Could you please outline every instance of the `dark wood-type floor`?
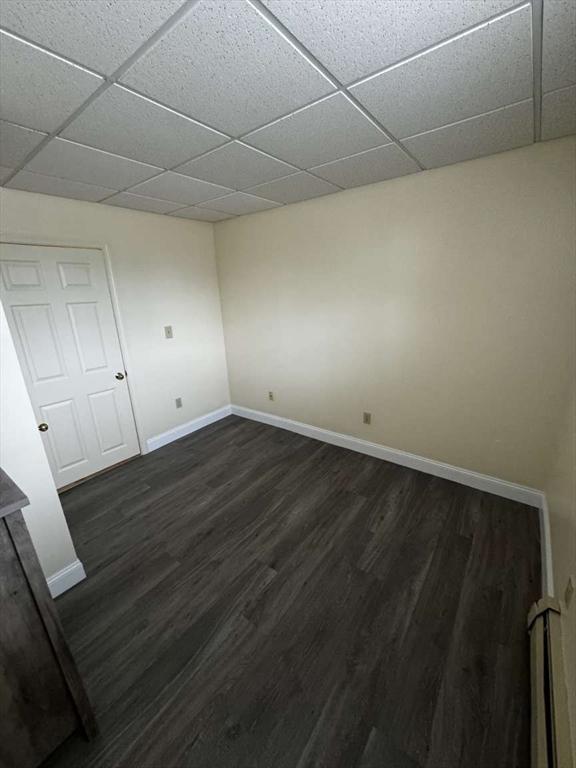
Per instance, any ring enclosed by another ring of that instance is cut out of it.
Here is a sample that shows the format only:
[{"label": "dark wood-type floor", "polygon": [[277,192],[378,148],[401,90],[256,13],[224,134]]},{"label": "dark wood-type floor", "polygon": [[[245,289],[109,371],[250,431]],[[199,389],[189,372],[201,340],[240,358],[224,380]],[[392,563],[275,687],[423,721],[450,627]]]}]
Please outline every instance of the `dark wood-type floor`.
[{"label": "dark wood-type floor", "polygon": [[532,508],[261,424],[232,417],[68,491],[62,499],[77,549],[89,578],[56,602],[95,709],[102,735],[91,745],[74,736],[46,763],[52,768],[465,768],[527,768],[529,764],[529,664],[525,614],[540,594],[539,517]]}]

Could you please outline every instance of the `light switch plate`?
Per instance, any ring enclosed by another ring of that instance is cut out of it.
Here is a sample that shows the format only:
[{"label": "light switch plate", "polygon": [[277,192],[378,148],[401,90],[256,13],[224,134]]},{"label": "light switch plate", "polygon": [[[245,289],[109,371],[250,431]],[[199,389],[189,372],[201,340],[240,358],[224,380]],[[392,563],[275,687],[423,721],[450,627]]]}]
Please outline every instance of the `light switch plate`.
[{"label": "light switch plate", "polygon": [[177,409],[182,408],[182,399],[181,397],[177,397],[176,399],[175,397],[175,404]]},{"label": "light switch plate", "polygon": [[172,339],[173,337],[173,329],[171,325],[169,325],[164,327],[165,337],[167,339]]}]

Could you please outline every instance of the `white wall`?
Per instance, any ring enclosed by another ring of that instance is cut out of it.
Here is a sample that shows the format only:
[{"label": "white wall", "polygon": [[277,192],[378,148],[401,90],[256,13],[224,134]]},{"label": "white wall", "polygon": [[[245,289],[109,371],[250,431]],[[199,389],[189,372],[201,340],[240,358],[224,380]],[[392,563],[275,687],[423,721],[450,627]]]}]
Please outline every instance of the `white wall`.
[{"label": "white wall", "polygon": [[[567,587],[570,576],[576,579],[576,391],[573,391],[571,400],[567,407],[563,427],[559,435],[556,450],[551,457],[545,488],[550,514],[555,590],[556,597],[564,602]],[[568,686],[573,746],[576,755],[576,593],[569,603],[563,605],[563,631],[564,653]]]},{"label": "white wall", "polygon": [[[216,224],[216,242],[231,393],[235,404],[276,414],[542,490],[574,379],[570,353],[575,343],[575,138],[569,138],[467,162]],[[372,426],[361,424],[364,410],[373,412]],[[268,402],[267,390],[275,390],[276,401]]]},{"label": "white wall", "polygon": [[41,439],[3,308],[0,303],[0,465],[29,498],[31,504],[24,509],[24,516],[44,573],[50,576],[74,562],[76,555]]},{"label": "white wall", "polygon": [[[52,243],[83,245],[106,244],[110,256],[128,355],[128,374],[142,439],[147,439],[227,404],[229,396],[212,225],[103,205],[5,189],[0,191],[0,237],[46,240]],[[164,325],[173,325],[174,339],[165,340]],[[183,408],[176,411],[174,398],[183,397]]]}]

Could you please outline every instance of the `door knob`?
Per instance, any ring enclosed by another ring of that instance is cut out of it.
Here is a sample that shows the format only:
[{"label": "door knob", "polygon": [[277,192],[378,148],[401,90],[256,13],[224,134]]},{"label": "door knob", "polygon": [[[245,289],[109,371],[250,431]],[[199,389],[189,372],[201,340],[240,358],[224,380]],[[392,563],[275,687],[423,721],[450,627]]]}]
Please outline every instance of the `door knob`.
[{"label": "door knob", "polygon": [[118,380],[123,380],[125,377],[123,373],[119,372],[118,372],[115,374],[115,378]]},{"label": "door knob", "polygon": [[38,426],[39,431],[44,432],[46,432],[48,429],[49,428],[47,423],[40,423]]}]

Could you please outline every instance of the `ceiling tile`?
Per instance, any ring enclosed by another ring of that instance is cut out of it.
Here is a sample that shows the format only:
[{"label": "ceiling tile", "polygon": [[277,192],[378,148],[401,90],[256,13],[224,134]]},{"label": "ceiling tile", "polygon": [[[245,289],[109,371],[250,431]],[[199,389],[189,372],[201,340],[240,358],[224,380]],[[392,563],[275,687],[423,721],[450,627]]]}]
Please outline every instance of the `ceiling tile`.
[{"label": "ceiling tile", "polygon": [[347,188],[369,184],[405,175],[419,171],[418,165],[411,159],[395,144],[390,144],[384,147],[373,149],[311,169],[317,175],[341,187]]},{"label": "ceiling tile", "polygon": [[574,134],[576,134],[576,85],[550,92],[544,95],[542,103],[542,138],[546,140]]},{"label": "ceiling tile", "polygon": [[227,141],[227,137],[151,102],[118,86],[112,86],[83,111],[62,134],[64,137],[111,152],[166,168],[170,168],[205,152]]},{"label": "ceiling tile", "polygon": [[352,102],[342,94],[338,93],[290,115],[245,137],[246,142],[298,166],[306,168],[337,159],[369,148],[388,143],[390,140],[354,106]]},{"label": "ceiling tile", "polygon": [[242,192],[235,193],[206,203],[201,207],[209,207],[210,209],[236,215],[240,215],[253,213],[277,207],[279,204],[253,195]]},{"label": "ceiling tile", "polygon": [[135,210],[164,214],[175,210],[181,206],[181,204],[153,198],[122,192],[104,201],[106,205],[109,205],[128,208]]},{"label": "ceiling tile", "polygon": [[307,173],[302,172],[288,177],[263,184],[253,188],[250,191],[257,195],[261,195],[275,201],[288,204],[340,191],[338,187],[334,186],[328,182],[317,178]]},{"label": "ceiling tile", "polygon": [[528,98],[532,96],[531,8],[526,6],[471,33],[372,78],[352,88],[352,92],[398,139],[492,110]]},{"label": "ceiling tile", "polygon": [[56,138],[51,141],[27,164],[25,169],[33,172],[111,188],[117,190],[121,190],[159,173],[162,169],[125,158],[62,139]]},{"label": "ceiling tile", "polygon": [[46,134],[3,121],[0,121],[0,164],[13,168],[18,167],[30,152],[45,138]]},{"label": "ceiling tile", "polygon": [[197,6],[122,77],[123,82],[141,92],[222,131],[238,136],[334,90],[329,81],[303,57],[251,6],[242,0],[205,0]]},{"label": "ceiling tile", "polygon": [[571,85],[576,83],[576,2],[572,0],[545,0],[543,14],[542,84],[543,91],[547,92]]},{"label": "ceiling tile", "polygon": [[429,168],[446,165],[520,147],[533,142],[533,103],[531,99],[524,102],[422,134],[405,140],[404,144],[416,158]]},{"label": "ceiling tile", "polygon": [[21,171],[7,184],[9,188],[44,194],[88,201],[97,202],[113,194],[115,190],[95,185],[86,184],[81,182],[33,173],[26,171]]},{"label": "ceiling tile", "polygon": [[179,172],[215,183],[222,184],[235,189],[241,189],[290,174],[296,171],[293,167],[283,162],[237,142],[234,142],[213,151],[202,157],[184,164],[175,170]]},{"label": "ceiling tile", "polygon": [[6,179],[12,174],[14,169],[2,166],[0,166],[0,184],[3,184]]},{"label": "ceiling tile", "polygon": [[103,81],[97,76],[0,32],[0,70],[2,74],[0,81],[0,117],[24,126],[48,132],[53,131],[97,89]]},{"label": "ceiling tile", "polygon": [[167,172],[134,187],[130,192],[144,195],[189,205],[208,200],[224,195],[232,190],[225,187],[212,184],[183,175],[172,172]]},{"label": "ceiling tile", "polygon": [[463,2],[448,2],[444,0],[324,0],[263,0],[268,7],[323,64],[343,82],[348,83],[381,69],[505,10],[514,4],[513,0],[467,0]]},{"label": "ceiling tile", "polygon": [[170,214],[170,215],[175,217],[212,222],[216,222],[228,219],[234,217],[230,214],[198,207],[190,206],[191,207],[184,208]]},{"label": "ceiling tile", "polygon": [[3,0],[0,4],[0,22],[3,26],[60,54],[105,74],[110,74],[178,10],[185,0],[158,0],[142,2],[130,0],[55,0]]}]

